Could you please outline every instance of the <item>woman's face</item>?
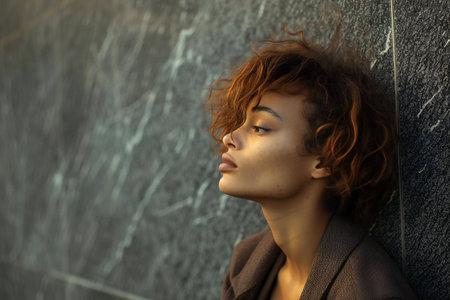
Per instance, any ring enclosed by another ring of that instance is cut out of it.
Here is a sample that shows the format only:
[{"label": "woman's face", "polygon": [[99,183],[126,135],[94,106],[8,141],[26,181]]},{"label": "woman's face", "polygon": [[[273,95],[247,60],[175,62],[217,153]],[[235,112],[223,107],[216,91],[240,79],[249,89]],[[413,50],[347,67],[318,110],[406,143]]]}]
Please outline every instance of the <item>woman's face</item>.
[{"label": "woman's face", "polygon": [[304,187],[313,180],[311,173],[317,164],[317,155],[307,154],[303,149],[303,138],[309,129],[307,123],[302,114],[303,95],[284,95],[271,92],[263,95],[259,104],[255,98],[247,108],[246,119],[243,125],[223,138],[223,142],[227,150],[222,157],[223,163],[218,167],[223,175],[219,182],[219,187],[222,192],[233,196],[257,201],[262,200],[286,198],[291,198],[301,193]]}]

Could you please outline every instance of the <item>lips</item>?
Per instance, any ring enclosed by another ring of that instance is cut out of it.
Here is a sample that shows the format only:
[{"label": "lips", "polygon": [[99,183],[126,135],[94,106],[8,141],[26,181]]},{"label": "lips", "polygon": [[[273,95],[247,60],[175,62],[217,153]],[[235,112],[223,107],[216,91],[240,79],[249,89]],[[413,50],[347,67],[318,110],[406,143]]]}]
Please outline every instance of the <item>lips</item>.
[{"label": "lips", "polygon": [[223,172],[232,171],[232,170],[237,168],[237,166],[228,154],[223,154],[222,157],[222,162],[219,166],[219,171]]}]

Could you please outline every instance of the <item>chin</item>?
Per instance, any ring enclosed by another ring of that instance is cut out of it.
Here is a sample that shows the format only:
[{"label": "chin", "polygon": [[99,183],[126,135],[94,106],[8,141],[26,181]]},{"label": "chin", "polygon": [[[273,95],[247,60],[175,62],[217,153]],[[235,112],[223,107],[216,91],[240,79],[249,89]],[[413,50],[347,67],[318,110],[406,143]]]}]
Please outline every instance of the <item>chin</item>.
[{"label": "chin", "polygon": [[227,175],[224,175],[219,181],[218,186],[220,191],[223,193],[227,194],[231,196],[234,196],[233,191],[233,184],[230,184],[226,178],[223,178]]},{"label": "chin", "polygon": [[223,193],[233,197],[249,200],[259,202],[256,199],[260,198],[261,196],[259,192],[249,190],[249,187],[246,185],[243,186],[235,183],[229,182],[231,181],[226,178],[222,177],[219,182],[218,186],[220,191]]}]

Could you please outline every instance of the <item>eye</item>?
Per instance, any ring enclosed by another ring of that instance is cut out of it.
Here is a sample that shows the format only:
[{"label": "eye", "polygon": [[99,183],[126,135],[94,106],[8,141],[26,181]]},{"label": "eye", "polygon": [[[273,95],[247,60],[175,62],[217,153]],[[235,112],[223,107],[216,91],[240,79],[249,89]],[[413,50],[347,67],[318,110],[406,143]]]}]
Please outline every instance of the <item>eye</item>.
[{"label": "eye", "polygon": [[259,134],[262,133],[271,131],[269,129],[257,126],[252,126],[252,128],[254,132]]}]

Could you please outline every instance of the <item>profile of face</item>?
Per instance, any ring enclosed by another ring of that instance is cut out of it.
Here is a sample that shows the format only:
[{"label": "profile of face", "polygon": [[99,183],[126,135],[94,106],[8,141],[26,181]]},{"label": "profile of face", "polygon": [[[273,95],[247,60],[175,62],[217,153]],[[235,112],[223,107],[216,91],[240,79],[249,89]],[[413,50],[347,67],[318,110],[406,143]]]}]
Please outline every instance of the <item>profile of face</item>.
[{"label": "profile of face", "polygon": [[327,177],[326,171],[319,167],[318,155],[306,153],[303,149],[303,139],[309,130],[308,124],[302,113],[303,95],[288,95],[270,92],[263,95],[258,103],[256,97],[247,107],[245,124],[224,136],[223,141],[226,151],[222,156],[223,163],[218,167],[223,175],[219,182],[219,189],[224,193],[237,197],[259,202],[275,199],[291,199],[304,192],[305,188],[312,181]]}]

